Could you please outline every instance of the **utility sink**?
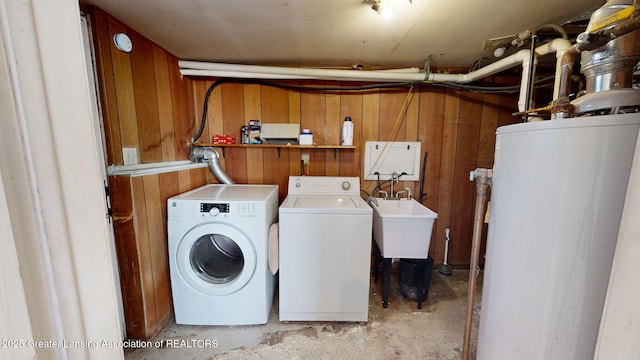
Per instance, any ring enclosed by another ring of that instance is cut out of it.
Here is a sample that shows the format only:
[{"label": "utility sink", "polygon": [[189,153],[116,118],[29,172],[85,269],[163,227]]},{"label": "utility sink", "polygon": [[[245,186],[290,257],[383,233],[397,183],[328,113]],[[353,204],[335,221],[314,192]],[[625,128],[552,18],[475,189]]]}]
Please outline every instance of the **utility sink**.
[{"label": "utility sink", "polygon": [[436,213],[413,199],[388,200],[377,198],[377,205],[372,202],[373,214],[373,235],[383,258],[427,259],[433,223],[437,217]]}]

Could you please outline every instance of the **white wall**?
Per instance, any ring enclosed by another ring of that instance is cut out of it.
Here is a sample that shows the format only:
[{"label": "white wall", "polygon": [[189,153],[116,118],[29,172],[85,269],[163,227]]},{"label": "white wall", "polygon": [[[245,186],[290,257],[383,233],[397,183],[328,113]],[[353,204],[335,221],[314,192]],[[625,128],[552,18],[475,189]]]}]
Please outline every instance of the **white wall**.
[{"label": "white wall", "polygon": [[[2,298],[2,339],[19,336],[26,340],[50,341],[59,344],[72,341],[85,342],[119,341],[121,334],[117,310],[116,289],[105,214],[105,202],[102,193],[96,141],[91,120],[90,96],[82,44],[78,0],[3,0],[0,4],[0,20],[2,37],[0,57],[0,132],[0,210],[3,259],[6,250],[8,260],[0,262]],[[124,357],[120,348],[53,348],[19,346],[19,350],[1,349],[0,358],[22,358],[34,356],[43,359],[115,359]]]}]

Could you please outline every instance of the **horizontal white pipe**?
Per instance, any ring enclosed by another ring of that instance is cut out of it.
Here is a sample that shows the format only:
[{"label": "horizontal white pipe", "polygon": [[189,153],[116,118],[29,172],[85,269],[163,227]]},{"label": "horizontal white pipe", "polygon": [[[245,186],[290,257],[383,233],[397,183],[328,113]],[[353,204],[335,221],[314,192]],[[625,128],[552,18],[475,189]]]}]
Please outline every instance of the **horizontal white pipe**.
[{"label": "horizontal white pipe", "polygon": [[416,67],[409,67],[411,68],[406,68],[390,69],[378,70],[376,71],[392,72],[396,72],[415,73],[420,73],[420,68]]},{"label": "horizontal white pipe", "polygon": [[255,73],[232,71],[217,70],[195,69],[181,69],[180,73],[185,76],[211,77],[224,78],[239,78],[262,79],[286,79],[293,80],[316,79],[318,77],[308,76],[293,76],[295,75],[286,76],[279,74]]},{"label": "horizontal white pipe", "polygon": [[198,168],[207,167],[207,163],[194,163],[188,160],[181,161],[165,162],[144,164],[128,165],[112,165],[108,167],[108,175],[126,175],[134,177],[155,174],[185,170]]},{"label": "horizontal white pipe", "polygon": [[541,56],[555,52],[560,54],[571,47],[572,47],[571,41],[561,38],[557,38],[559,39],[554,39],[536,48],[536,55]]},{"label": "horizontal white pipe", "polygon": [[429,81],[466,83],[474,81],[500,72],[529,60],[530,50],[520,50],[520,51],[477,70],[466,74],[448,74],[430,73],[428,79]]},{"label": "horizontal white pipe", "polygon": [[[530,55],[530,50],[522,50],[518,52],[470,73],[462,74],[451,74],[429,73],[425,79],[425,73],[419,72],[418,68],[386,70],[351,70],[329,69],[300,68],[235,64],[202,62],[179,60],[182,75],[222,77],[268,79],[306,79],[352,81],[400,81],[404,82],[425,81],[467,83],[498,73],[514,66],[528,62]],[[555,39],[535,49],[537,55],[541,56],[554,52],[561,52],[571,47],[571,43],[564,39]]]},{"label": "horizontal white pipe", "polygon": [[206,70],[210,70],[204,76],[217,76],[212,74],[219,72],[238,73],[240,78],[265,78],[264,75],[267,74],[275,77],[268,77],[274,79],[308,79],[331,80],[356,81],[401,81],[408,82],[425,80],[424,75],[420,73],[400,72],[385,71],[377,70],[373,71],[324,69],[265,66],[248,65],[186,61],[180,60],[179,63],[182,75],[186,75],[185,70],[189,69]]}]

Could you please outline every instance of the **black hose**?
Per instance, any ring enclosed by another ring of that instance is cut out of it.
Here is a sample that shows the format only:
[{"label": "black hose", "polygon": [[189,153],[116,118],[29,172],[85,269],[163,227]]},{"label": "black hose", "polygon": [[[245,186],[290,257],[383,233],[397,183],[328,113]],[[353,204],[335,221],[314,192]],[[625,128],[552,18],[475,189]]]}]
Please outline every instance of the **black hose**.
[{"label": "black hose", "polygon": [[197,132],[192,139],[192,143],[198,141],[202,135],[206,124],[206,119],[208,108],[209,98],[214,88],[221,84],[228,83],[255,84],[279,88],[306,91],[365,91],[379,89],[401,88],[427,84],[466,90],[474,92],[497,93],[511,93],[519,91],[520,85],[508,86],[480,86],[443,82],[412,81],[414,82],[385,83],[359,86],[344,86],[318,87],[294,85],[250,79],[222,78],[213,82],[209,87],[205,95],[203,106],[202,116],[199,128]]},{"label": "black hose", "polygon": [[424,189],[424,185],[426,168],[426,164],[428,153],[429,152],[425,152],[424,155],[423,161],[422,163],[420,181],[419,183],[420,189],[419,201],[422,205],[424,194],[425,196]]}]

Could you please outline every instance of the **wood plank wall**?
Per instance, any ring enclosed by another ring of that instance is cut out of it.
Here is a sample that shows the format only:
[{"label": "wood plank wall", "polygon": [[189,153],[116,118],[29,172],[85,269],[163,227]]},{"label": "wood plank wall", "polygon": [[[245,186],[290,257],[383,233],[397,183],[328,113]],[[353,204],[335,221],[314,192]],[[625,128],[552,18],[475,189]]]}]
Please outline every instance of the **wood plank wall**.
[{"label": "wood plank wall", "polygon": [[[122,148],[137,148],[140,163],[164,162],[189,159],[188,146],[196,124],[193,105],[189,93],[192,89],[191,80],[181,77],[176,57],[97,7],[88,7],[92,26],[100,90],[100,98],[104,124],[104,131],[108,164],[123,165]],[[112,40],[115,33],[126,33],[132,39],[133,49],[129,54],[116,49]]]},{"label": "wood plank wall", "polygon": [[205,184],[207,168],[194,169],[135,177],[127,176],[110,176],[109,185],[111,191],[118,194],[112,200],[113,222],[125,316],[127,337],[135,339],[150,339],[161,329],[173,313],[167,252],[167,219],[166,207],[167,199],[178,194]]},{"label": "wood plank wall", "polygon": [[[520,121],[510,115],[517,105],[514,97],[475,93],[426,85],[403,89],[360,91],[313,91],[285,90],[266,85],[233,83],[218,85],[211,93],[205,130],[199,142],[210,143],[214,134],[229,134],[239,136],[241,125],[248,125],[250,119],[259,119],[266,123],[300,123],[301,128],[312,129],[317,144],[338,144],[342,121],[345,116],[351,116],[354,122],[354,138],[355,150],[339,150],[335,155],[333,150],[315,150],[282,149],[279,156],[277,149],[255,148],[225,148],[223,161],[227,172],[237,183],[256,183],[279,184],[281,201],[286,195],[288,175],[301,175],[300,152],[307,152],[311,155],[310,175],[345,176],[362,176],[363,147],[366,141],[421,141],[423,151],[428,153],[424,187],[425,197],[423,203],[438,213],[433,232],[430,253],[438,264],[443,260],[445,227],[451,227],[450,264],[468,267],[473,224],[472,220],[476,186],[468,180],[469,172],[479,167],[492,167],[496,127]],[[193,101],[199,119],[207,89],[216,79],[192,79]],[[288,81],[287,84],[318,87],[351,86],[355,84],[319,81]],[[417,198],[420,193],[419,182],[400,182],[400,188],[409,187]],[[376,185],[374,181],[362,181],[362,188],[371,193]]]},{"label": "wood plank wall", "polygon": [[[239,136],[240,127],[255,118],[267,122],[301,123],[301,127],[312,129],[317,144],[338,144],[342,119],[350,115],[355,123],[354,136],[356,150],[340,150],[334,155],[334,150],[302,150],[311,156],[310,175],[362,176],[363,145],[365,141],[389,140],[422,142],[422,151],[428,153],[423,203],[438,213],[433,233],[430,253],[438,264],[442,261],[444,250],[444,228],[451,227],[450,261],[452,265],[467,266],[469,260],[474,194],[474,184],[468,181],[468,172],[477,167],[492,167],[496,127],[521,120],[510,115],[517,108],[514,96],[481,94],[426,85],[410,89],[356,91],[352,92],[287,90],[263,85],[228,83],[215,88],[210,98],[207,116],[208,120],[200,142],[209,142],[214,134],[232,134]],[[94,8],[93,15],[95,38],[99,53],[98,62],[109,164],[122,164],[122,147],[138,147],[141,163],[188,159],[188,143],[199,125],[205,91],[214,79],[184,78],[179,74],[177,58],[101,10]],[[301,175],[300,149],[265,149],[257,148],[226,148],[222,164],[235,182],[255,184],[279,184],[281,201],[286,195],[288,175]],[[133,39],[133,50],[129,55],[116,50],[111,41],[112,34],[125,31]],[[289,81],[288,84],[311,86],[351,86],[360,84],[325,81]],[[399,186],[412,188],[414,196],[421,194],[417,182],[404,182]],[[371,192],[375,186],[374,182],[365,181],[362,188]],[[207,173],[206,182],[215,183],[214,177]]]},{"label": "wood plank wall", "polygon": [[[107,159],[108,164],[123,165],[122,147],[137,148],[140,163],[164,162],[189,159],[188,145],[196,123],[192,104],[191,81],[180,76],[176,57],[96,7],[85,7],[91,18],[96,57]],[[110,176],[109,185],[127,336],[133,339],[150,339],[161,329],[173,313],[169,277],[166,222],[166,200],[170,197],[210,182],[208,170],[201,168],[139,177],[121,176]],[[133,41],[133,51],[129,54],[117,50],[112,41],[113,35],[120,32],[127,33]]]}]

